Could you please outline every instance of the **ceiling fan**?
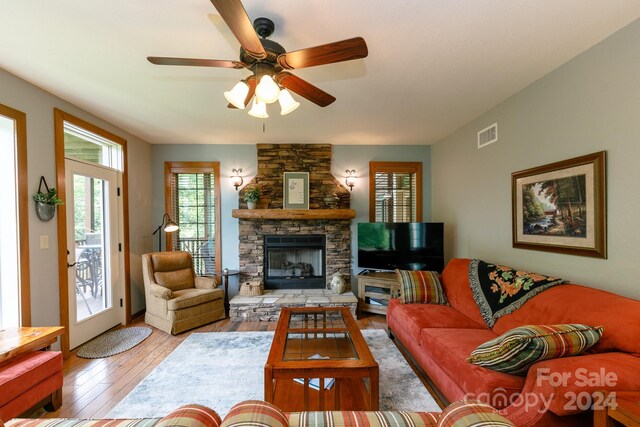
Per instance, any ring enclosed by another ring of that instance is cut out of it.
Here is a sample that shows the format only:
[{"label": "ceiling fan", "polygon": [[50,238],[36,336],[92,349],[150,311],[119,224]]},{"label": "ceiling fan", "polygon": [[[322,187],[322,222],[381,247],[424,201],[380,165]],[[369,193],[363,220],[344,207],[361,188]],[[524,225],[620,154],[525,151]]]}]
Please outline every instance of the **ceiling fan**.
[{"label": "ceiling fan", "polygon": [[249,114],[262,118],[269,117],[266,113],[266,104],[279,101],[282,109],[281,114],[287,114],[297,108],[300,104],[294,101],[287,89],[322,107],[330,105],[336,98],[308,82],[288,72],[291,70],[363,58],[368,55],[367,45],[362,37],[358,37],[295,51],[288,52],[277,42],[267,39],[274,31],[274,24],[269,18],[257,18],[252,24],[240,0],[210,0],[241,45],[239,60],[220,60],[148,56],[148,61],[157,65],[201,66],[240,69],[245,68],[251,71],[252,75],[235,85],[231,91],[225,92],[225,96],[229,102],[228,108],[245,108],[253,97],[253,106]]}]

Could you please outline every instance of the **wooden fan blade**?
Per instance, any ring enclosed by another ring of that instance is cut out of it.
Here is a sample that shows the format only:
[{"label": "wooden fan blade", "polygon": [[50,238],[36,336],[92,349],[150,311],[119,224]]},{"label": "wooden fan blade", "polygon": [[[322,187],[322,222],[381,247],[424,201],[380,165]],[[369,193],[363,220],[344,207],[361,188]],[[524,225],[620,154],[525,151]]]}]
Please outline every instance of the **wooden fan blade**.
[{"label": "wooden fan blade", "polygon": [[284,69],[297,69],[351,60],[363,58],[368,55],[368,49],[366,43],[362,37],[354,38],[327,44],[282,54],[278,56],[277,61]]},{"label": "wooden fan blade", "polygon": [[[245,108],[253,97],[255,93],[256,84],[256,80],[254,76],[252,76],[248,78],[246,82],[249,86],[249,90],[245,99],[244,104]],[[226,108],[234,109],[238,109],[233,104],[229,103]]]},{"label": "wooden fan blade", "polygon": [[289,73],[285,72],[281,72],[277,76],[278,83],[284,87],[294,92],[312,102],[322,107],[326,107],[335,101],[336,98],[304,80]]},{"label": "wooden fan blade", "polygon": [[154,64],[159,65],[193,66],[214,67],[240,69],[245,67],[244,63],[238,61],[228,60],[219,60],[207,59],[183,58],[161,57],[151,57],[147,57],[148,61]]},{"label": "wooden fan blade", "polygon": [[266,58],[266,53],[240,0],[210,0],[215,7],[242,47],[251,57],[258,59],[262,59]]}]

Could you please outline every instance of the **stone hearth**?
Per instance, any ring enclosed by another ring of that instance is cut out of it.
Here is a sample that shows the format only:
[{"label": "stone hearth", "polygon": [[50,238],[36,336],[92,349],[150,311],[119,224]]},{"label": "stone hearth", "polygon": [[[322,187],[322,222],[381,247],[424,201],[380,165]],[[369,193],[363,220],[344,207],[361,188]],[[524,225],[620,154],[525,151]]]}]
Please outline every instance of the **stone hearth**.
[{"label": "stone hearth", "polygon": [[352,292],[346,292],[342,294],[337,294],[330,290],[317,289],[283,290],[277,290],[266,290],[264,294],[259,296],[245,296],[235,295],[230,302],[230,320],[235,322],[248,321],[277,321],[281,307],[349,307],[355,319],[357,304],[357,299]]}]

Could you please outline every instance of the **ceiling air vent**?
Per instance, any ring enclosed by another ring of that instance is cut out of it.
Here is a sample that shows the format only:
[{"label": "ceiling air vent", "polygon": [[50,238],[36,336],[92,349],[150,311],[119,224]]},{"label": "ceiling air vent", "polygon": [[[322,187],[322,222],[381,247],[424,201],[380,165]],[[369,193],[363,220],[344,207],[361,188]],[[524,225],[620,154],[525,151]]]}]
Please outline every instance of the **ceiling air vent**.
[{"label": "ceiling air vent", "polygon": [[498,140],[498,128],[497,122],[485,128],[478,132],[478,149],[482,148]]}]

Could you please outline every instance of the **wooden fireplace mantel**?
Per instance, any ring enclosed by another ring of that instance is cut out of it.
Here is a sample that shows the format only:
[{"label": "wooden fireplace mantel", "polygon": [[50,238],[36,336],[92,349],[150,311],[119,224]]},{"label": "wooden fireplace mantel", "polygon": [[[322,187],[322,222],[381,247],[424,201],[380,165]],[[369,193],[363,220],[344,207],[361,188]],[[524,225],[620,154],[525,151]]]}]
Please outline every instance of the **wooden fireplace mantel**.
[{"label": "wooden fireplace mantel", "polygon": [[265,209],[233,209],[231,217],[243,219],[278,219],[282,220],[293,219],[307,220],[326,219],[340,220],[345,219],[354,219],[356,215],[355,209]]}]

